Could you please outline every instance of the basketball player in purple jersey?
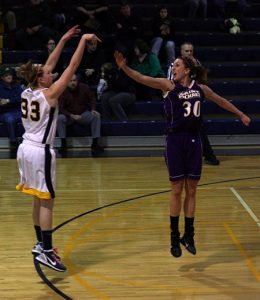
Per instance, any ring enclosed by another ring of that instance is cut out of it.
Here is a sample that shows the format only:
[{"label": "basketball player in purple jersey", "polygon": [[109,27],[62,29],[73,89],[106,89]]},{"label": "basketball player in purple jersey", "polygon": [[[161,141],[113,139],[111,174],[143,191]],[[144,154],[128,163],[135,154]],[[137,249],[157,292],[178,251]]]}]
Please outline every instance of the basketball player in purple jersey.
[{"label": "basketball player in purple jersey", "polygon": [[[172,69],[172,79],[160,78],[154,78],[143,75],[127,66],[126,61],[121,53],[115,52],[114,56],[118,67],[124,71],[128,76],[137,82],[153,88],[160,89],[164,95],[165,103],[164,105],[166,117],[166,140],[165,159],[169,174],[169,178],[171,185],[170,210],[171,246],[171,254],[175,257],[179,257],[182,255],[181,244],[191,253],[195,255],[196,251],[194,240],[194,222],[197,186],[201,176],[202,160],[202,146],[200,136],[200,129],[202,121],[201,116],[201,106],[204,99],[211,100],[224,109],[237,115],[244,125],[248,126],[251,119],[238,109],[226,99],[217,94],[204,84],[197,84],[196,82],[205,82],[206,70],[201,66],[195,64],[193,60],[187,57],[179,57],[174,61]],[[181,195],[184,188],[185,190],[184,206],[185,224],[185,228],[184,235],[180,239],[179,224],[179,218],[181,211]]]}]

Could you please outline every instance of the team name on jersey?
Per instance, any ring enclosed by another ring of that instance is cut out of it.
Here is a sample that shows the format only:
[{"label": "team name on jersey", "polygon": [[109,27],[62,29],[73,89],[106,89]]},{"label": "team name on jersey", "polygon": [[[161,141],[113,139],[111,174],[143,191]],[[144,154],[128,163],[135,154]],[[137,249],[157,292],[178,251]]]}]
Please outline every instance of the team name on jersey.
[{"label": "team name on jersey", "polygon": [[191,90],[187,91],[181,92],[178,94],[178,98],[181,100],[182,99],[188,100],[186,99],[196,98],[200,97],[200,92],[197,90]]}]

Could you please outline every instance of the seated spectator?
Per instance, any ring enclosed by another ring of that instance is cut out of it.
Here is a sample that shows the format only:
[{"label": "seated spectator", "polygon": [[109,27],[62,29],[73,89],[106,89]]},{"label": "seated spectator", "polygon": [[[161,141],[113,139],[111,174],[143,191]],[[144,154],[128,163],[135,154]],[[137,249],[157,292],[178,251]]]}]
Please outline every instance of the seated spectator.
[{"label": "seated spectator", "polygon": [[[135,56],[132,61],[131,66],[133,69],[141,73],[141,74],[153,77],[166,77],[159,60],[155,54],[150,52],[150,49],[148,45],[144,40],[138,39],[134,45],[134,50]],[[136,93],[137,99],[142,100],[158,100],[162,99],[162,96],[158,90],[136,83],[135,85],[136,89]]]},{"label": "seated spectator", "polygon": [[102,106],[102,118],[105,120],[112,120],[114,116],[118,121],[125,121],[128,119],[126,110],[134,103],[136,99],[134,82],[122,71],[117,68],[116,66],[111,63],[107,63],[102,66],[102,78],[106,83],[106,87],[102,94],[100,99]]},{"label": "seated spectator", "polygon": [[0,12],[0,23],[4,23],[4,27],[5,33],[8,33],[7,43],[8,44],[4,46],[8,48],[9,49],[13,49],[14,45],[14,34],[17,28],[17,20],[16,15],[13,9],[10,4],[7,0],[3,0],[1,1]]},{"label": "seated spectator", "polygon": [[97,86],[100,78],[101,76],[101,68],[102,64],[106,61],[104,50],[102,44],[101,46],[91,43],[87,43],[85,52],[81,63],[79,68],[79,72],[81,77],[81,81],[87,84],[92,89],[90,90],[96,91]]},{"label": "seated spectator", "polygon": [[152,42],[151,52],[159,56],[161,48],[163,47],[165,51],[166,57],[166,64],[168,68],[173,61],[174,61],[175,57],[175,53],[174,32],[173,21],[171,17],[169,15],[167,7],[163,5],[159,8],[159,12],[157,16],[153,19],[152,24],[153,35]]},{"label": "seated spectator", "polygon": [[83,18],[83,26],[84,30],[88,31],[95,32],[98,37],[102,40],[103,47],[108,55],[112,55],[113,53],[115,38],[115,34],[116,28],[114,15],[112,10],[110,6],[110,1],[100,0],[95,0],[97,6],[93,9],[89,9],[88,4],[82,5],[76,7],[77,13],[82,20]]},{"label": "seated spectator", "polygon": [[50,12],[46,3],[39,0],[29,0],[25,5],[20,17],[21,18],[20,23],[20,28],[15,34],[15,48],[19,50],[41,50],[47,41],[50,36],[54,36],[54,32],[48,27],[50,20]]},{"label": "seated spectator", "polygon": [[82,29],[87,31],[90,30],[97,33],[99,26],[100,28],[100,24],[99,22],[95,17],[95,11],[93,10],[88,9],[87,4],[88,3],[79,3],[79,6],[77,3],[76,5],[74,13],[74,20],[77,20],[79,25]]},{"label": "seated spectator", "polygon": [[196,58],[194,56],[194,45],[190,42],[183,42],[185,43],[181,44],[180,49],[180,53],[182,57],[188,57],[193,58],[196,64],[201,65],[200,61]]},{"label": "seated spectator", "polygon": [[194,18],[199,17],[203,19],[207,18],[207,11],[208,1],[206,0],[186,0],[184,4],[184,6],[187,12],[187,17],[190,18]]},{"label": "seated spectator", "polygon": [[[41,63],[42,63],[46,62],[50,54],[52,53],[56,46],[56,43],[54,39],[53,38],[49,38],[47,42],[43,51],[41,59]],[[64,59],[62,53],[61,54],[57,63],[53,71],[52,72],[54,81],[55,80],[57,80],[62,73],[64,69]]]},{"label": "seated spectator", "polygon": [[66,14],[64,10],[64,1],[62,0],[45,0],[45,1],[47,4],[49,11],[51,12],[50,17],[50,27],[54,29],[54,31],[58,33],[59,35],[64,33],[67,29],[67,18]]},{"label": "seated spectator", "polygon": [[115,20],[116,22],[116,40],[115,49],[120,49],[121,52],[126,53],[128,57],[132,54],[133,47],[134,45],[134,41],[139,38],[142,38],[143,34],[143,23],[140,17],[132,12],[131,4],[126,0],[122,0],[120,6],[120,10]]},{"label": "seated spectator", "polygon": [[3,22],[5,26],[5,32],[7,33],[11,33],[15,31],[17,27],[16,20],[16,15],[11,6],[8,2],[7,0],[3,0],[1,1],[0,14],[0,22]]},{"label": "seated spectator", "polygon": [[8,134],[10,141],[10,149],[16,152],[18,145],[17,137],[16,135],[17,123],[21,121],[21,94],[23,90],[20,84],[16,83],[13,79],[13,69],[7,66],[2,66],[0,70],[0,74],[1,78],[0,83],[0,121],[6,124]]},{"label": "seated spectator", "polygon": [[103,148],[99,145],[98,141],[100,136],[101,123],[100,114],[96,110],[96,100],[93,92],[89,88],[86,84],[79,82],[77,76],[74,74],[69,83],[67,87],[59,99],[59,107],[60,113],[58,117],[57,129],[59,137],[61,138],[61,146],[60,151],[64,153],[67,149],[66,136],[66,127],[76,122],[84,126],[90,126],[93,140],[91,147],[92,153],[93,155],[97,155],[103,152]]},{"label": "seated spectator", "polygon": [[213,0],[214,9],[216,17],[222,21],[223,21],[230,18],[234,18],[242,22],[243,17],[246,9],[249,5],[247,0]]}]

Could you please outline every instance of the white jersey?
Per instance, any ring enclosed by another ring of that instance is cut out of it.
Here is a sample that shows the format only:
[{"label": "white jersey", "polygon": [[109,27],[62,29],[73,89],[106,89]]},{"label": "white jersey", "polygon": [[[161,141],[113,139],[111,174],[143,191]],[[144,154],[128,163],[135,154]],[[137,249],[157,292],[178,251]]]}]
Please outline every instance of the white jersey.
[{"label": "white jersey", "polygon": [[58,115],[58,111],[57,107],[51,107],[47,101],[43,93],[44,89],[38,90],[33,90],[29,88],[22,92],[21,96],[22,100],[21,101],[22,121],[25,131],[23,139],[34,143],[47,144],[53,147],[54,140],[56,133],[57,121]]}]

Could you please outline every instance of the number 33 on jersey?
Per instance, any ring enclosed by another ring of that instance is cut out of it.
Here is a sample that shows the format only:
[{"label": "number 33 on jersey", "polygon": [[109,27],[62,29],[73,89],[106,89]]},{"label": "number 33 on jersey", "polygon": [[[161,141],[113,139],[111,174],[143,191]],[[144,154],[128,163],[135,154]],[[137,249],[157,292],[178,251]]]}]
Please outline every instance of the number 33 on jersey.
[{"label": "number 33 on jersey", "polygon": [[48,144],[52,145],[56,134],[56,122],[58,114],[58,109],[49,105],[44,95],[43,90],[32,90],[31,88],[27,88],[22,94],[21,108],[22,114],[22,122],[24,127],[26,131],[25,138],[33,142],[39,143]]}]

